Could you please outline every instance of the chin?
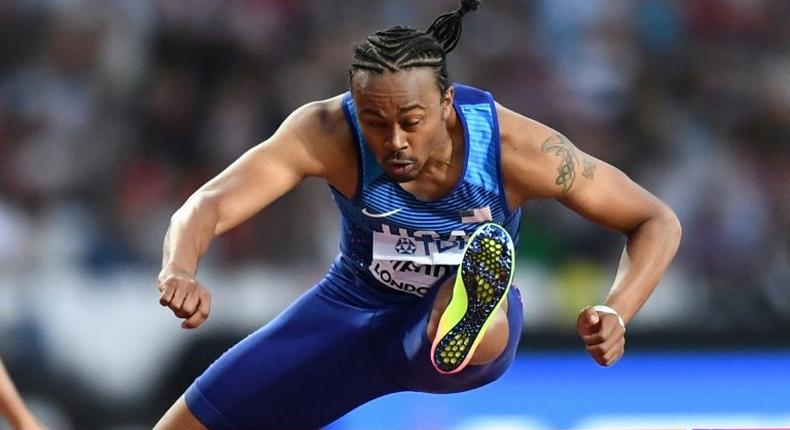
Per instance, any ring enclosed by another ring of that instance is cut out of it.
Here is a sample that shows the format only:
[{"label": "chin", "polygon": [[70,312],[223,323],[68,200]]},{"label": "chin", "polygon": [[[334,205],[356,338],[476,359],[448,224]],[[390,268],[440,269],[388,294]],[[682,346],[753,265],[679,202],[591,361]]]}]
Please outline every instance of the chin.
[{"label": "chin", "polygon": [[416,174],[417,173],[413,174],[409,173],[411,174],[397,176],[389,174],[387,174],[388,177],[395,182],[400,183],[406,183],[415,180],[418,175]]}]

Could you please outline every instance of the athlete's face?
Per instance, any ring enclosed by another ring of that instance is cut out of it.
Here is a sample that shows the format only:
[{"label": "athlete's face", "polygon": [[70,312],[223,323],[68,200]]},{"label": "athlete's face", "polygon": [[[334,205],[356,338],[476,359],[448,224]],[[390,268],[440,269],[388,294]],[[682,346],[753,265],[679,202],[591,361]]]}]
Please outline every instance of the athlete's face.
[{"label": "athlete's face", "polygon": [[428,68],[414,68],[393,73],[387,72],[382,74],[363,71],[356,72],[351,80],[352,92],[365,141],[389,177],[398,182],[406,182],[415,180],[432,154],[446,150],[451,143],[446,123],[452,112],[453,88],[444,94],[440,94],[434,72]]}]

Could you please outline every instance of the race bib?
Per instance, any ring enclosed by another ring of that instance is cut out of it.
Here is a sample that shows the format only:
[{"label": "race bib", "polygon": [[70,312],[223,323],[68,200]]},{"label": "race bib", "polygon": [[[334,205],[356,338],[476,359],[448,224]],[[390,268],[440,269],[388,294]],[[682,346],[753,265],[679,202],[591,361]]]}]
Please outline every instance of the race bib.
[{"label": "race bib", "polygon": [[381,283],[402,292],[415,295],[423,298],[435,284],[457,266],[441,265],[421,265],[408,261],[399,261],[373,260],[369,269],[375,278]]},{"label": "race bib", "polygon": [[383,225],[383,232],[373,232],[373,256],[369,271],[381,283],[397,290],[422,297],[446,274],[460,265],[467,238],[465,231],[454,231],[444,238],[434,231],[418,231],[411,233],[403,229],[394,229],[387,225]]},{"label": "race bib", "polygon": [[380,260],[410,261],[422,265],[460,265],[466,241],[468,235],[463,231],[452,231],[449,236],[443,238],[435,231],[418,231],[411,233],[401,229],[393,229],[387,225],[383,225],[383,232],[373,231],[373,260]]}]

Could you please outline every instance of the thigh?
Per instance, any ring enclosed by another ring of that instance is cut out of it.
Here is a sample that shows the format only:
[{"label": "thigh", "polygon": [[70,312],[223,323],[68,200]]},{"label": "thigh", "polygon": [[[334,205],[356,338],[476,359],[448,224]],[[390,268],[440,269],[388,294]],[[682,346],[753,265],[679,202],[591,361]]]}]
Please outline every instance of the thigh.
[{"label": "thigh", "polygon": [[188,407],[208,429],[315,429],[327,424],[360,404],[393,390],[393,386],[387,382],[371,360],[367,327],[370,312],[343,304],[322,295],[320,285],[311,290],[270,323],[252,334],[229,350],[221,357],[187,390],[186,399]]},{"label": "thigh", "polygon": [[442,375],[436,371],[430,361],[431,342],[426,333],[433,307],[433,297],[426,296],[424,301],[405,312],[383,315],[388,322],[379,322],[380,332],[377,338],[395,340],[391,342],[380,342],[375,345],[376,354],[390,378],[404,390],[438,393],[448,393],[465,391],[485,385],[499,378],[510,366],[515,356],[523,328],[523,311],[520,292],[514,284],[508,293],[508,307],[507,311],[509,330],[507,345],[503,353],[494,361],[480,365],[469,365],[461,372],[451,375]]}]

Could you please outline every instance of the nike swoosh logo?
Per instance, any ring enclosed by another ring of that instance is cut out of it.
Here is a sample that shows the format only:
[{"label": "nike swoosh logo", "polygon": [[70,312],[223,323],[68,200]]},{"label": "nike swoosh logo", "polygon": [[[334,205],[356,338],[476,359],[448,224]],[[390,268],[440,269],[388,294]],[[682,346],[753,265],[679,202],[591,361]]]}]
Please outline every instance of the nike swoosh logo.
[{"label": "nike swoosh logo", "polygon": [[367,216],[373,218],[383,218],[388,217],[397,213],[403,210],[403,208],[399,208],[394,210],[378,214],[371,213],[366,209],[368,208],[362,208],[362,213]]}]

